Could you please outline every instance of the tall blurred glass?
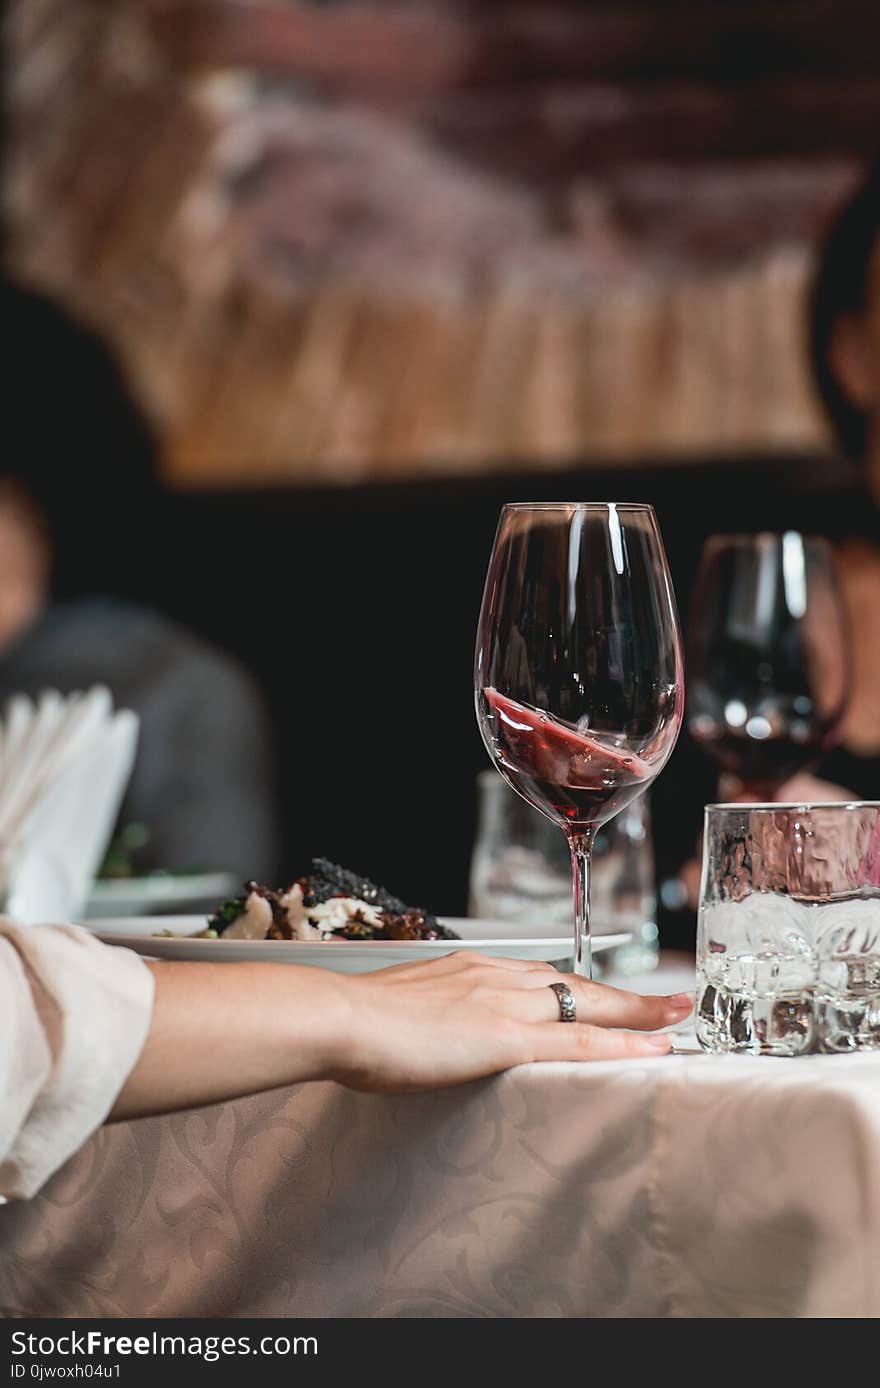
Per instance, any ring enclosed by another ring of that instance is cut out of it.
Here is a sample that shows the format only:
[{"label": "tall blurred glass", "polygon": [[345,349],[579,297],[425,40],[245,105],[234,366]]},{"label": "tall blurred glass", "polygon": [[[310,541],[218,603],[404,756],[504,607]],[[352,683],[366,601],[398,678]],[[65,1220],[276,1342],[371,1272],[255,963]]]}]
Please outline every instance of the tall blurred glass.
[{"label": "tall blurred glass", "polygon": [[784,534],[715,535],[704,546],[688,623],[688,675],[687,718],[690,735],[718,765],[723,777],[721,797],[759,802],[771,800],[780,786],[795,773],[813,766],[836,740],[846,701],[849,667],[849,635],[830,545],[823,539],[788,532]]},{"label": "tall blurred glass", "polygon": [[793,1056],[819,1049],[832,1052],[880,1049],[880,801],[819,805],[713,805],[706,808],[698,938],[696,1032],[701,1045],[709,1051]]},{"label": "tall blurred glass", "polygon": [[[567,846],[554,825],[513,791],[493,770],[478,775],[478,824],[471,866],[469,912],[475,918],[558,925],[562,934],[570,925],[572,906],[571,868]],[[655,968],[658,955],[654,871],[648,796],[642,795],[597,832],[592,861],[591,912],[593,933],[597,936],[631,932],[630,943],[597,960],[603,967],[630,974]]]}]

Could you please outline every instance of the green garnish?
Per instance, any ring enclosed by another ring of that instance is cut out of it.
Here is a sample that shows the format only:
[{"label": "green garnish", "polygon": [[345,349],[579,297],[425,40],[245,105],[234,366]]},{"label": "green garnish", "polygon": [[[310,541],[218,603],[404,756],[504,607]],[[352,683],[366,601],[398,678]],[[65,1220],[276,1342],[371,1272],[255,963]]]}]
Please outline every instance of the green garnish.
[{"label": "green garnish", "polygon": [[241,896],[234,898],[230,898],[222,902],[208,920],[208,928],[214,931],[217,937],[227,928],[244,912],[246,904],[246,896]]}]

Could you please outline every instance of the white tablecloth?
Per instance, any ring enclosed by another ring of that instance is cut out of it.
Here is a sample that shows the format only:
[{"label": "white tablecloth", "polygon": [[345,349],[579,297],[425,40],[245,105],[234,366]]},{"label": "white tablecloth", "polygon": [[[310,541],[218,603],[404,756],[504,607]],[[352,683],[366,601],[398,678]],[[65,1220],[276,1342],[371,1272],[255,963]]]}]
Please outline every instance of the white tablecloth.
[{"label": "white tablecloth", "polygon": [[8,1315],[518,1316],[871,1316],[880,1313],[880,1055],[784,1060],[705,1056],[695,1052],[644,1062],[522,1067],[492,1080],[437,1094],[389,1098],[352,1094],[328,1083],[302,1086],[203,1110],[103,1129],[31,1203],[0,1208],[0,1309]]}]

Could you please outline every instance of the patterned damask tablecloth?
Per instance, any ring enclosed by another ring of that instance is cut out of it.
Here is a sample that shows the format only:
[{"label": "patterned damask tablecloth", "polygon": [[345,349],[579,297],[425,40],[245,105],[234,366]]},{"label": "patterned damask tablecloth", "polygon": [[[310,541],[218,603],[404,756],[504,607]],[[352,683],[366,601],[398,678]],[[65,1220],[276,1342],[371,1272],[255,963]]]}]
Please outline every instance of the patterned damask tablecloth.
[{"label": "patterned damask tablecloth", "polygon": [[353,1094],[328,1083],[302,1086],[199,1111],[111,1127],[100,1131],[33,1202],[0,1208],[0,1306],[6,1315],[71,1316],[689,1316],[871,1316],[880,1313],[880,1055],[771,1060],[686,1054],[647,1062],[527,1066],[486,1082],[431,1095],[392,1098]]}]

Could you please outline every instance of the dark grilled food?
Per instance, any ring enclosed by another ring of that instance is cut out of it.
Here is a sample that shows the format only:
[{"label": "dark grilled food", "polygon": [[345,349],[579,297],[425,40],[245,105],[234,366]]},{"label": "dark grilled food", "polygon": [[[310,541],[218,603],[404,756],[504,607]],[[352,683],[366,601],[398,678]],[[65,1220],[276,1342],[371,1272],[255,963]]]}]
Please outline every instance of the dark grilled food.
[{"label": "dark grilled food", "polygon": [[435,915],[422,908],[411,906],[369,879],[322,858],[313,859],[309,872],[295,879],[287,889],[273,890],[253,881],[246,882],[244,895],[222,902],[207,924],[220,935],[229,934],[237,938],[385,940],[411,941],[459,938],[455,933],[440,923]]}]

